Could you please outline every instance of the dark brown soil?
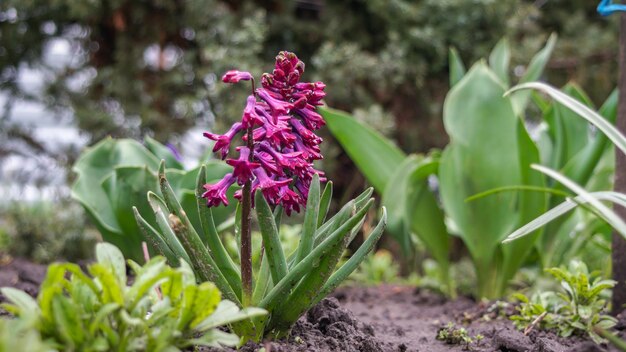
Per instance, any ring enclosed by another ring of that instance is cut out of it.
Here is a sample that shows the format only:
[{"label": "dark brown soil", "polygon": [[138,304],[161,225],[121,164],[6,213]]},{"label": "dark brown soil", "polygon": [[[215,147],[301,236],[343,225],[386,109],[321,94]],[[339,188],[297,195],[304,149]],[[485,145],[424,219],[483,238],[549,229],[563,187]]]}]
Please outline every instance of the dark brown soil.
[{"label": "dark brown soil", "polygon": [[[617,351],[612,347],[598,346],[589,340],[581,337],[560,338],[551,332],[531,331],[527,336],[515,329],[510,321],[502,316],[510,312],[501,312],[502,308],[495,305],[478,303],[463,297],[453,301],[448,301],[437,295],[405,286],[384,286],[364,288],[360,287],[342,288],[311,310],[296,323],[289,339],[261,344],[248,344],[239,350],[243,352],[257,351],[261,347],[265,347],[266,352],[328,351],[363,352],[419,352],[468,351],[485,352],[489,351],[516,352],[574,352]],[[32,295],[36,295],[38,286],[45,276],[46,267],[20,259],[0,260],[0,287],[9,286],[20,288]],[[452,322],[457,328],[464,327],[470,337],[482,335],[484,339],[468,344],[450,344],[436,339],[439,330],[445,327]],[[626,329],[625,320],[620,318],[619,330]]]}]

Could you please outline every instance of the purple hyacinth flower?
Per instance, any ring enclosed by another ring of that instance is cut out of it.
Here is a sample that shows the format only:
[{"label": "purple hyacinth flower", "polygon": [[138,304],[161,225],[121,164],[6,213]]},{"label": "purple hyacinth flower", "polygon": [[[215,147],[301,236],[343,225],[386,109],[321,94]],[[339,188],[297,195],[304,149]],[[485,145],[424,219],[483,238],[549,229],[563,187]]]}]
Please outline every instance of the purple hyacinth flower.
[{"label": "purple hyacinth flower", "polygon": [[221,202],[225,205],[228,205],[228,199],[226,193],[228,189],[236,180],[232,173],[227,173],[222,180],[215,184],[208,184],[204,185],[205,191],[202,195],[202,197],[207,199],[207,207],[219,206]]},{"label": "purple hyacinth flower", "polygon": [[238,184],[242,185],[253,178],[253,170],[261,165],[260,163],[250,162],[249,159],[250,152],[249,148],[243,146],[237,148],[240,154],[238,159],[227,159],[226,162],[228,165],[233,166],[233,174],[236,179]]},{"label": "purple hyacinth flower", "polygon": [[248,81],[252,79],[252,77],[251,73],[243,71],[231,70],[229,71],[228,71],[223,75],[222,80],[225,83],[237,83],[240,81],[245,80],[243,81]]},{"label": "purple hyacinth flower", "polygon": [[242,115],[242,127],[245,129],[255,126],[259,126],[263,125],[264,121],[259,115],[256,110],[257,101],[254,95],[250,95],[247,99],[247,103]]},{"label": "purple hyacinth flower", "polygon": [[213,152],[220,151],[222,160],[225,158],[229,150],[231,142],[235,135],[243,129],[242,123],[235,123],[227,133],[223,135],[220,135],[207,132],[203,134],[206,138],[216,141],[215,146],[214,144]]},{"label": "purple hyacinth flower", "polygon": [[281,97],[274,95],[277,94],[263,88],[258,88],[256,92],[260,98],[266,102],[269,106],[273,113],[274,114],[287,114],[293,107],[291,103],[281,100]]}]

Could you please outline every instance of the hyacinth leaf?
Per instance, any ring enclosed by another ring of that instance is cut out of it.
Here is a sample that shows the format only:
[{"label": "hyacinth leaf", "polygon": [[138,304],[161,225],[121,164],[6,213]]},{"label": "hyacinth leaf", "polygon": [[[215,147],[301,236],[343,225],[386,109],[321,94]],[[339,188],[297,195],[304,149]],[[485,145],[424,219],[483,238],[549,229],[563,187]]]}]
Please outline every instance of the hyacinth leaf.
[{"label": "hyacinth leaf", "polygon": [[314,266],[318,264],[322,257],[327,254],[330,249],[343,239],[366,214],[375,201],[371,198],[370,201],[364,206],[352,217],[344,223],[319,245],[313,249],[311,253],[291,269],[283,279],[279,281],[259,304],[260,307],[272,312],[277,304],[286,296],[288,292],[296,283],[300,281],[305,274],[311,271]]},{"label": "hyacinth leaf", "polygon": [[281,223],[282,223],[283,207],[280,205],[276,205],[273,214],[275,223],[277,228],[280,229]]},{"label": "hyacinth leaf", "polygon": [[371,185],[381,194],[384,190],[388,181],[398,168],[406,156],[402,151],[389,140],[384,137],[370,127],[356,120],[344,112],[327,108],[320,108],[319,111],[324,117],[331,132],[355,164],[363,174]]},{"label": "hyacinth leaf", "polygon": [[183,170],[184,168],[181,162],[177,159],[172,150],[148,136],[144,138],[144,146],[151,152],[160,160],[165,160],[166,166],[167,168],[171,168]]},{"label": "hyacinth leaf", "polygon": [[353,200],[344,205],[337,213],[321,226],[318,229],[316,233],[315,242],[314,246],[318,245],[331,233],[350,216],[359,211],[362,206],[366,204],[373,192],[373,188],[370,187],[363,192]]},{"label": "hyacinth leaf", "polygon": [[287,265],[284,252],[281,245],[278,231],[271,208],[265,199],[262,192],[255,192],[255,200],[257,216],[262,237],[266,257],[267,257],[273,282],[279,282],[287,273]]},{"label": "hyacinth leaf", "polygon": [[302,232],[297,250],[295,259],[292,265],[294,265],[301,261],[304,257],[308,255],[313,247],[314,241],[314,237],[317,227],[319,213],[320,195],[320,186],[319,175],[315,174],[311,182],[304,217]]},{"label": "hyacinth leaf", "polygon": [[332,181],[328,181],[325,187],[320,200],[318,219],[317,227],[319,228],[325,221],[331,204],[333,191],[333,185]]},{"label": "hyacinth leaf", "polygon": [[257,277],[255,281],[256,282],[252,298],[252,304],[253,306],[257,305],[261,301],[272,284],[272,280],[270,270],[269,261],[266,254],[262,253],[260,268]]},{"label": "hyacinth leaf", "polygon": [[204,245],[186,215],[168,182],[164,172],[164,162],[162,161],[160,166],[158,175],[160,187],[164,198],[165,203],[170,212],[168,218],[170,226],[183,246],[188,255],[194,271],[200,275],[201,280],[214,282],[226,298],[235,302],[240,302],[238,296],[230,285]]},{"label": "hyacinth leaf", "polygon": [[[528,66],[526,71],[519,82],[524,83],[534,81],[540,78],[550,58],[557,41],[557,35],[553,33],[549,38],[544,48],[535,55]],[[516,115],[520,116],[524,111],[530,96],[529,92],[523,92],[511,98],[511,102]]]},{"label": "hyacinth leaf", "polygon": [[350,236],[344,236],[343,239],[330,248],[319,261],[306,275],[293,290],[282,304],[282,308],[272,315],[266,330],[288,331],[291,326],[299,317],[303,313],[308,309],[321,288],[333,272],[340,260],[343,254],[345,249],[351,241]]},{"label": "hyacinth leaf", "polygon": [[509,72],[509,68],[511,56],[511,52],[509,43],[507,39],[504,38],[499,41],[490,54],[488,61],[489,61],[489,65],[494,72],[506,87],[510,85]]},{"label": "hyacinth leaf", "polygon": [[181,258],[190,263],[190,258],[177,237],[170,225],[170,222],[166,214],[170,213],[162,199],[152,192],[148,192],[147,198],[154,212],[157,224],[162,234],[161,238],[167,245],[177,258]]},{"label": "hyacinth leaf", "polygon": [[347,279],[350,274],[355,270],[366,257],[369,252],[373,249],[384,232],[387,222],[387,211],[383,206],[381,219],[379,222],[356,252],[336,271],[332,274],[313,301],[311,302],[311,306],[316,304],[329,294],[343,282]]},{"label": "hyacinth leaf", "polygon": [[160,233],[149,224],[140,214],[136,207],[133,207],[133,211],[140,230],[144,236],[145,239],[162,255],[166,257],[168,262],[171,266],[175,266],[177,264],[180,257],[176,255],[162,237]]},{"label": "hyacinth leaf", "polygon": [[200,223],[205,245],[207,246],[218,267],[228,281],[235,292],[242,292],[240,271],[226,250],[222,242],[215,226],[212,209],[206,206],[204,199],[202,197],[203,187],[206,182],[206,168],[203,164],[199,169],[197,180],[196,197],[197,206],[200,217]]},{"label": "hyacinth leaf", "polygon": [[317,247],[321,243],[334,231],[353,214],[356,212],[355,200],[352,200],[344,205],[339,211],[318,229],[315,240],[314,247]]},{"label": "hyacinth leaf", "polygon": [[458,51],[454,48],[450,48],[449,53],[449,79],[450,87],[452,87],[458,83],[464,76],[466,72],[466,69],[459,55]]}]

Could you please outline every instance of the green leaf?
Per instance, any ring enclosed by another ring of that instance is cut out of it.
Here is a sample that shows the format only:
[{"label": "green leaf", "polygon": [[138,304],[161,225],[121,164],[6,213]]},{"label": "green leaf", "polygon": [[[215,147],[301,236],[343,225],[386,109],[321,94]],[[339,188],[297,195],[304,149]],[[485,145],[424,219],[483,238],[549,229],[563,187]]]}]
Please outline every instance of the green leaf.
[{"label": "green leaf", "polygon": [[[297,250],[295,259],[292,265],[296,264],[309,254],[313,247],[314,241],[314,236],[317,229],[318,219],[320,209],[320,186],[319,175],[315,174],[312,179],[309,191],[307,203],[305,210],[302,232]],[[277,279],[273,276],[274,281],[277,282],[283,277]]]},{"label": "green leaf", "polygon": [[179,257],[176,255],[174,253],[167,244],[161,234],[156,231],[139,213],[136,207],[133,207],[133,211],[136,220],[138,224],[139,228],[147,242],[151,243],[152,247],[157,249],[160,254],[166,257],[170,265],[175,265],[178,263]]},{"label": "green leaf", "polygon": [[280,241],[278,230],[275,223],[274,217],[269,205],[261,192],[255,192],[255,200],[257,216],[262,237],[266,257],[267,257],[273,282],[279,282],[287,273],[287,265],[285,257]]},{"label": "green leaf", "polygon": [[241,276],[238,268],[227,252],[221,240],[215,225],[212,209],[206,206],[204,199],[202,198],[203,186],[206,181],[206,169],[203,164],[198,173],[196,193],[197,206],[200,217],[200,222],[204,240],[208,247],[212,256],[221,272],[222,272],[232,288],[239,298],[242,291],[241,282]]},{"label": "green leaf", "polygon": [[259,304],[260,307],[272,312],[281,299],[284,299],[288,292],[296,283],[302,279],[305,274],[311,271],[315,264],[319,262],[322,257],[348,234],[361,220],[365,215],[373,203],[373,198],[353,216],[344,223],[321,243],[305,258],[291,269],[283,279],[276,283],[272,289],[267,295]]},{"label": "green leaf", "polygon": [[96,246],[96,258],[98,263],[105,266],[109,267],[118,278],[121,284],[124,285],[126,284],[126,266],[124,258],[120,250],[115,246],[108,243],[98,243]]},{"label": "green leaf", "polygon": [[267,311],[263,309],[252,307],[241,309],[233,302],[226,300],[222,300],[219,304],[216,309],[211,315],[196,326],[195,329],[200,332],[229,324],[251,318],[267,315]]},{"label": "green leaf", "polygon": [[391,177],[399,167],[405,157],[404,153],[390,141],[371,128],[354,119],[345,113],[339,111],[326,108],[320,108],[319,110],[324,117],[331,132],[355,164],[371,184],[380,193],[382,193]]},{"label": "green leaf", "polygon": [[506,38],[502,38],[497,44],[490,54],[489,59],[489,63],[490,67],[499,78],[506,87],[510,86],[509,71],[509,67],[511,56],[510,46],[508,41]]},{"label": "green leaf", "polygon": [[9,287],[4,287],[0,289],[0,293],[10,302],[11,302],[15,309],[11,308],[10,312],[19,316],[37,316],[40,312],[39,305],[38,307],[37,303],[31,296],[24,292],[15,288]]},{"label": "green leaf", "polygon": [[[557,40],[557,35],[553,33],[549,38],[544,48],[535,55],[528,66],[526,71],[518,83],[530,82],[539,79],[549,61]],[[515,113],[520,117],[525,109],[529,96],[529,92],[524,92],[524,93],[517,95],[511,99]]]},{"label": "green leaf", "polygon": [[457,50],[454,48],[449,48],[449,79],[450,87],[452,87],[458,83],[462,79],[465,74],[466,70],[464,65],[459,55]]},{"label": "green leaf", "polygon": [[147,197],[148,201],[154,212],[157,224],[161,231],[160,234],[162,239],[172,251],[177,258],[182,258],[182,259],[190,263],[190,258],[180,242],[170,224],[169,216],[169,210],[162,199],[158,197],[155,193],[148,192]]},{"label": "green leaf", "polygon": [[155,155],[158,160],[165,160],[166,166],[165,167],[179,169],[183,171],[184,167],[180,161],[178,161],[174,154],[170,149],[149,136],[144,138],[144,144],[147,149]]},{"label": "green leaf", "polygon": [[479,295],[492,296],[500,295],[494,282],[490,282],[498,267],[495,263],[499,243],[517,223],[518,217],[511,214],[516,214],[517,198],[515,194],[503,193],[466,203],[465,199],[475,194],[500,187],[518,185],[522,182],[518,157],[517,128],[518,119],[509,100],[503,97],[504,87],[500,81],[484,62],[478,62],[467,74],[449,93],[444,104],[444,124],[451,141],[442,154],[439,169],[439,175],[441,198],[444,210],[459,230],[459,235],[463,240],[476,264],[479,281]]},{"label": "green leaf", "polygon": [[351,257],[348,261],[341,266],[328,280],[311,304],[314,305],[323,299],[342,283],[360,264],[365,258],[369,252],[373,249],[383,233],[387,222],[387,211],[383,206],[381,219],[377,225],[368,236],[365,241]]},{"label": "green leaf", "polygon": [[331,204],[333,192],[333,185],[332,181],[328,181],[325,187],[320,200],[318,219],[317,228],[319,228],[325,221]]}]

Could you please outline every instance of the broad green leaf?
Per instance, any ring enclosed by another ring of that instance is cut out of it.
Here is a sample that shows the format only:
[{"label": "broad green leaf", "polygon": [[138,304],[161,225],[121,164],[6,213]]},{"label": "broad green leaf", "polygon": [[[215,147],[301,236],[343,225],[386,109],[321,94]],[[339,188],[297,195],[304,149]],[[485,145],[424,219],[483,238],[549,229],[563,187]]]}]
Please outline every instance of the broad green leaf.
[{"label": "broad green leaf", "polygon": [[36,316],[40,311],[39,307],[36,302],[31,296],[24,292],[15,288],[9,287],[4,287],[0,289],[0,293],[13,305],[18,309],[16,310],[11,308],[10,312],[19,316]]},{"label": "broad green leaf", "polygon": [[267,311],[263,309],[252,307],[241,309],[233,302],[226,300],[222,300],[219,304],[214,312],[207,318],[194,328],[198,331],[204,331],[229,324],[249,318],[267,315]]},{"label": "broad green leaf", "polygon": [[390,179],[382,195],[381,203],[389,210],[387,231],[400,245],[403,254],[408,258],[414,251],[414,244],[411,239],[410,230],[406,211],[407,207],[408,187],[410,186],[409,181],[410,176],[423,158],[422,156],[413,155],[409,155],[402,163]]},{"label": "broad green leaf", "polygon": [[490,67],[494,72],[500,79],[504,85],[508,87],[510,85],[509,72],[509,67],[511,56],[511,52],[509,43],[507,39],[503,37],[497,44],[490,54],[489,59],[489,63]]},{"label": "broad green leaf", "polygon": [[164,145],[160,143],[151,137],[148,136],[144,138],[144,144],[147,149],[156,156],[157,160],[165,160],[167,168],[173,168],[182,170],[184,168],[181,162],[177,158],[174,154],[174,152]]},{"label": "broad green leaf", "polygon": [[478,62],[467,74],[447,95],[444,105],[444,125],[451,141],[442,154],[439,169],[440,193],[444,210],[456,226],[476,265],[479,282],[479,295],[487,295],[487,290],[495,290],[488,294],[498,295],[497,288],[485,278],[492,275],[497,268],[494,261],[497,259],[499,243],[516,225],[518,220],[516,195],[509,193],[499,193],[493,196],[481,198],[470,203],[464,202],[467,197],[490,190],[520,184],[521,178],[517,140],[517,128],[518,118],[515,113],[511,101],[503,96],[505,89],[500,81],[484,62]]},{"label": "broad green leaf", "polygon": [[351,159],[371,184],[380,193],[382,193],[391,177],[401,164],[405,157],[404,153],[390,141],[371,128],[354,119],[346,113],[340,111],[327,108],[320,108],[320,112],[324,117],[331,132]]},{"label": "broad green leaf", "polygon": [[449,48],[449,83],[451,88],[458,83],[462,79],[466,72],[465,67],[459,55],[457,50],[454,48]]},{"label": "broad green leaf", "polygon": [[449,284],[447,281],[448,276],[450,237],[445,224],[443,211],[440,207],[436,198],[429,188],[428,183],[428,177],[438,172],[439,160],[430,158],[426,158],[418,163],[409,176],[408,176],[406,207],[403,211],[410,231],[416,234],[423,243],[428,251],[438,263],[440,267],[444,284]]},{"label": "broad green leaf", "polygon": [[[545,178],[540,174],[531,170],[530,165],[540,162],[539,150],[529,135],[522,120],[518,118],[517,127],[517,138],[519,157],[518,156],[522,184],[540,189],[546,187]],[[503,290],[507,287],[509,279],[512,279],[524,262],[534,245],[540,232],[536,231],[532,236],[528,236],[523,240],[518,241],[502,247],[503,256],[502,273],[500,276],[499,284]],[[518,218],[517,226],[526,223],[547,210],[548,202],[548,197],[546,193],[538,192],[520,191],[518,199]]]},{"label": "broad green leaf", "polygon": [[[557,38],[557,34],[552,34],[549,38],[544,48],[535,55],[528,66],[525,72],[518,83],[522,83],[534,81],[540,78],[551,56],[553,50],[556,44]],[[524,112],[529,96],[529,92],[523,92],[523,93],[511,98],[511,99],[515,113],[519,116]]]}]

